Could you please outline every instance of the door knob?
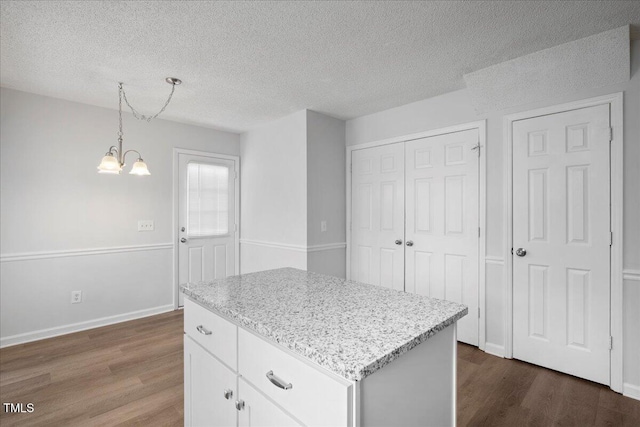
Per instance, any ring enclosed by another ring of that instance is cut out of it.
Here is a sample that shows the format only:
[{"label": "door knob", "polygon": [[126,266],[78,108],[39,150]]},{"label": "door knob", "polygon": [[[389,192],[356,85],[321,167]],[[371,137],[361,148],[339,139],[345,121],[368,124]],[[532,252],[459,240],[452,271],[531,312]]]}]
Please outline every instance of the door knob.
[{"label": "door knob", "polygon": [[524,257],[526,254],[527,253],[525,249],[521,248],[518,248],[516,251],[516,255],[520,257]]},{"label": "door knob", "polygon": [[407,240],[406,245],[410,247],[413,246],[413,241],[408,241]]},{"label": "door knob", "polygon": [[400,239],[396,240],[395,239],[395,243],[396,245],[400,245],[402,244],[402,240],[398,240]]},{"label": "door knob", "polygon": [[186,243],[187,241],[187,239],[183,237],[183,238],[180,239],[181,244],[182,243]]},{"label": "door knob", "polygon": [[235,406],[238,411],[240,411],[244,409],[245,403],[243,400],[238,400],[235,402]]},{"label": "door knob", "polygon": [[185,227],[181,227],[181,232],[185,232],[186,230],[186,228]]},{"label": "door knob", "polygon": [[228,400],[232,398],[233,396],[233,391],[229,389],[225,389],[224,392],[224,398]]}]

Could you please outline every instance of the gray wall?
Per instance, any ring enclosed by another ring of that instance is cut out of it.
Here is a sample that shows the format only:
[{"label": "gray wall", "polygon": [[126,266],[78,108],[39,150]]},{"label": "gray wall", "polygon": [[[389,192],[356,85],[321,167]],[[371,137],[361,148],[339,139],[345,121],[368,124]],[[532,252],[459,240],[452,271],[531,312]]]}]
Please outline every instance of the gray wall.
[{"label": "gray wall", "polygon": [[[120,176],[98,174],[96,168],[108,147],[116,143],[118,124],[117,111],[2,88],[0,94],[0,170],[1,174],[0,195],[1,235],[0,336],[4,345],[12,335],[27,334],[20,339],[35,338],[34,332],[54,328],[53,333],[95,325],[96,320],[107,317],[115,320],[173,308],[172,183],[174,147],[234,155],[239,155],[239,135],[157,119],[149,123],[137,121],[129,114],[124,115],[124,148],[141,151],[152,176],[138,177],[124,173]],[[137,232],[137,222],[141,219],[154,219],[155,232]],[[70,304],[71,290],[83,290],[83,304]],[[126,160],[130,166],[135,159],[130,157]]]},{"label": "gray wall", "polygon": [[[346,277],[346,248],[340,244],[346,243],[346,180],[345,157],[345,122],[307,109],[307,213],[307,242],[311,249],[308,255],[308,270],[342,277]],[[321,231],[321,221],[326,221],[326,231]],[[325,245],[336,245],[328,249]]]},{"label": "gray wall", "polygon": [[585,89],[572,95],[531,103],[524,102],[519,107],[490,112],[480,115],[476,114],[466,90],[458,91],[347,121],[346,128],[346,144],[350,146],[483,119],[487,119],[487,257],[495,260],[486,264],[486,313],[486,339],[495,351],[504,345],[503,266],[498,260],[503,259],[507,254],[503,245],[503,164],[504,158],[503,117],[509,114],[617,92],[624,92],[624,263],[624,268],[629,279],[624,282],[625,311],[624,318],[625,349],[624,356],[624,382],[640,388],[640,336],[637,332],[640,328],[640,282],[636,280],[640,269],[640,170],[640,60],[640,42],[634,41],[631,47],[631,81],[594,89]]}]

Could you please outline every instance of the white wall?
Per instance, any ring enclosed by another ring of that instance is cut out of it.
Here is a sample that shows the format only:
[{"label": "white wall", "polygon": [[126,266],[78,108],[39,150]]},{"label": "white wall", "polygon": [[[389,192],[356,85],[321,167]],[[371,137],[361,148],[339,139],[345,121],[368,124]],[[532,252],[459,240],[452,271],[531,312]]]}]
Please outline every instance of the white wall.
[{"label": "white wall", "polygon": [[476,115],[465,89],[347,121],[346,128],[346,143],[350,146],[478,120],[487,119],[487,215],[486,326],[487,348],[498,353],[502,351],[504,343],[503,264],[507,253],[503,245],[503,117],[509,114],[617,92],[624,91],[624,180],[624,268],[627,273],[624,288],[625,307],[624,320],[625,347],[624,352],[624,382],[630,387],[640,387],[640,326],[640,318],[637,314],[640,303],[640,273],[640,222],[636,219],[640,218],[640,114],[640,42],[634,41],[631,48],[632,64],[630,81],[596,89],[585,89],[575,94],[534,103],[525,103],[518,107]]},{"label": "white wall", "polygon": [[286,266],[307,269],[306,256],[307,234],[307,180],[306,111],[302,110],[241,135],[241,159],[242,163],[241,184],[241,273],[245,273]]},{"label": "white wall", "polygon": [[[153,175],[147,177],[99,175],[96,168],[104,153],[117,142],[117,111],[2,88],[0,95],[0,177],[1,252],[0,301],[0,335],[2,345],[43,336],[173,308],[172,159],[174,146],[231,155],[239,155],[239,135],[157,119],[149,123],[137,121],[129,114],[124,114],[124,146],[141,152]],[[138,219],[154,219],[154,232],[137,232]],[[70,290],[83,290],[83,304],[70,304]],[[129,157],[126,162],[130,165],[136,159]]]},{"label": "white wall", "polygon": [[[344,276],[345,208],[345,161],[344,122],[312,111],[303,110],[241,135],[241,156],[243,164],[241,182],[241,272],[243,273],[287,266],[330,274]],[[320,232],[320,223],[323,219],[327,221],[327,232]]]}]

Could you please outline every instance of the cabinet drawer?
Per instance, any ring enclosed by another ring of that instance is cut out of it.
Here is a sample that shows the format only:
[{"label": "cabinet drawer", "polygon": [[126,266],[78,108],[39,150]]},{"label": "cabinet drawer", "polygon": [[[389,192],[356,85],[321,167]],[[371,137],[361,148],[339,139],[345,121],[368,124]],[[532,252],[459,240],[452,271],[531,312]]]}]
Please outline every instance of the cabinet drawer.
[{"label": "cabinet drawer", "polygon": [[184,326],[186,334],[200,344],[206,349],[221,360],[231,368],[237,371],[237,327],[229,321],[186,298],[184,304]]},{"label": "cabinet drawer", "polygon": [[[239,327],[239,374],[295,417],[308,426],[349,426],[349,410],[352,389],[347,381],[341,382],[302,361],[283,350]],[[273,382],[292,386],[287,389],[280,388]],[[270,372],[272,381],[266,376]]]}]

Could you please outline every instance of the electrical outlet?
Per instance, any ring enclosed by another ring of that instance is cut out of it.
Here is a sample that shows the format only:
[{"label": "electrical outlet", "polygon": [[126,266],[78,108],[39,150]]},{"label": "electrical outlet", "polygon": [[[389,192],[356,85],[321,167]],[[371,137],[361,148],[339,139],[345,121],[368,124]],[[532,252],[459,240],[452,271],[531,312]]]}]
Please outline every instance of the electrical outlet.
[{"label": "electrical outlet", "polygon": [[82,291],[78,290],[79,291],[71,291],[71,303],[75,304],[83,302],[82,301]]},{"label": "electrical outlet", "polygon": [[321,222],[321,232],[326,232],[327,230],[327,222],[328,221],[324,220],[322,221]]},{"label": "electrical outlet", "polygon": [[154,221],[152,220],[139,220],[138,223],[138,230],[139,232],[144,231],[154,231]]}]

